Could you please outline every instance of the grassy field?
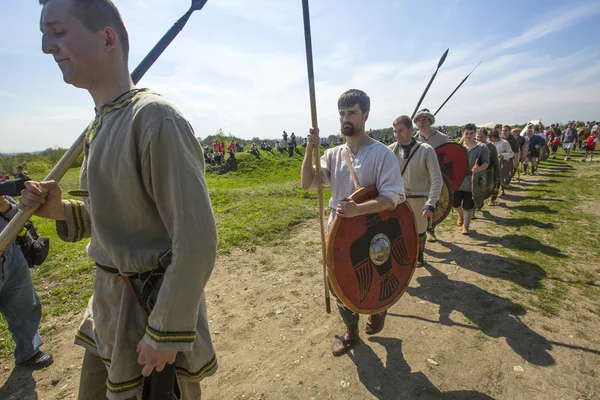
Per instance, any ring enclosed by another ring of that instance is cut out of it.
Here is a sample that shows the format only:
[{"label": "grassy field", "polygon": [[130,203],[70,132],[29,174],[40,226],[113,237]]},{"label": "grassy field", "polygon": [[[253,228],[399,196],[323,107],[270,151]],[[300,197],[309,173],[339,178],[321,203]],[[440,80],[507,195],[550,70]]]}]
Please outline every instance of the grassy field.
[{"label": "grassy field", "polygon": [[[216,219],[219,236],[219,254],[229,253],[234,246],[252,251],[255,246],[268,243],[277,244],[290,233],[293,227],[305,220],[318,217],[317,195],[315,191],[308,192],[301,190],[299,173],[305,149],[298,148],[294,157],[289,158],[287,154],[261,152],[260,159],[248,153],[237,153],[238,169],[222,175],[208,171],[206,178]],[[56,236],[54,222],[34,217],[33,221],[40,234],[51,238],[51,252],[45,263],[31,272],[43,305],[43,318],[40,330],[43,335],[55,329],[62,318],[72,318],[79,315],[91,296],[94,271],[94,263],[86,256],[85,248],[89,240],[85,239],[77,243],[65,243]],[[0,315],[0,359],[12,356],[14,345],[4,320]],[[71,169],[61,182],[64,198],[70,198],[67,192],[79,188],[79,169]],[[31,176],[39,181],[44,178],[43,174]],[[329,197],[329,191],[325,189],[325,198]]]},{"label": "grassy field", "polygon": [[[538,174],[551,178],[543,184],[517,187],[507,194],[519,201],[518,206],[509,211],[510,218],[495,218],[497,234],[488,238],[490,250],[515,260],[514,268],[508,269],[501,278],[512,281],[513,300],[525,307],[553,317],[563,310],[573,310],[576,318],[578,304],[597,314],[600,298],[598,257],[600,253],[598,214],[595,200],[600,174],[597,165],[549,160]],[[260,244],[279,245],[293,232],[294,225],[318,216],[316,192],[301,191],[299,174],[303,149],[299,149],[299,153],[290,158],[285,154],[261,152],[260,159],[248,153],[238,154],[237,170],[225,174],[207,173],[206,177],[217,221],[220,254],[229,253],[234,247],[251,251]],[[34,221],[40,233],[51,238],[51,253],[45,264],[31,271],[43,304],[44,315],[40,329],[43,336],[50,334],[65,319],[78,318],[92,293],[93,263],[85,255],[87,240],[74,244],[64,243],[54,234],[54,223],[36,218]],[[0,358],[11,357],[13,344],[4,321],[0,317]],[[78,170],[72,168],[60,184],[65,192],[78,188]],[[455,228],[452,215],[439,227],[441,232]]]}]

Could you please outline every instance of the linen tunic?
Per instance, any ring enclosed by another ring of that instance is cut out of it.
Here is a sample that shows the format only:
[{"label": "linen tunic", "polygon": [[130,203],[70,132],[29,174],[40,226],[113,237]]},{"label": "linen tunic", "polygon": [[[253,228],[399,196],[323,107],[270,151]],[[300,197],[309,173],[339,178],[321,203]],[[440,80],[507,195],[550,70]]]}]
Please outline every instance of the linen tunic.
[{"label": "linen tunic", "polygon": [[436,130],[427,138],[421,135],[420,131],[415,135],[415,139],[419,142],[428,144],[434,148],[434,149],[439,146],[445,143],[449,142],[448,136]]},{"label": "linen tunic", "polygon": [[479,142],[477,142],[475,146],[471,149],[467,149],[468,159],[468,163],[469,165],[467,174],[463,181],[458,189],[460,191],[472,192],[472,169],[476,163],[480,166],[484,164],[490,164],[490,153],[487,145]]},{"label": "linen tunic", "polygon": [[498,155],[503,155],[504,160],[509,160],[513,158],[514,153],[511,146],[509,142],[503,139],[498,139],[494,144],[497,150]]},{"label": "linen tunic", "polygon": [[410,150],[408,157],[412,157],[407,165],[408,158],[404,158],[404,151],[397,142],[388,146],[389,149],[393,151],[397,158],[400,173],[407,166],[402,176],[407,197],[408,196],[423,196],[423,198],[414,198],[408,197],[407,200],[413,210],[420,235],[426,231],[428,224],[427,217],[423,217],[422,213],[425,206],[430,206],[435,208],[440,196],[443,183],[442,175],[436,153],[432,146],[426,143],[415,144]]},{"label": "linen tunic", "polygon": [[209,330],[204,289],[215,263],[217,240],[216,226],[204,177],[204,161],[202,151],[191,126],[178,111],[161,97],[144,89],[135,89],[114,103],[104,105],[87,131],[85,157],[80,176],[81,189],[90,193],[83,201],[64,201],[66,221],[57,221],[57,232],[64,241],[77,241],[85,237],[92,237],[87,249],[89,256],[99,264],[118,269],[121,275],[129,275],[149,271],[161,265],[166,268],[156,303],[147,323],[136,302],[121,277],[98,268],[94,279],[94,292],[74,341],[102,358],[108,368],[107,395],[110,400],[128,399],[139,393],[143,382],[142,367],[137,364],[136,346],[141,337],[155,349],[178,350],[176,364],[179,379],[199,380],[216,372],[217,363]]},{"label": "linen tunic", "polygon": [[[361,187],[375,185],[380,195],[384,196],[390,200],[394,207],[405,200],[405,192],[403,179],[398,173],[398,163],[394,154],[382,143],[375,141],[360,148],[357,154],[353,155],[345,144],[334,147],[326,150],[320,161],[324,186],[331,187],[331,197],[329,203],[333,215],[337,206],[343,199],[348,197],[356,191],[348,168],[344,160],[342,151],[348,151],[351,162],[356,173]],[[308,189],[316,189],[316,175]]]}]

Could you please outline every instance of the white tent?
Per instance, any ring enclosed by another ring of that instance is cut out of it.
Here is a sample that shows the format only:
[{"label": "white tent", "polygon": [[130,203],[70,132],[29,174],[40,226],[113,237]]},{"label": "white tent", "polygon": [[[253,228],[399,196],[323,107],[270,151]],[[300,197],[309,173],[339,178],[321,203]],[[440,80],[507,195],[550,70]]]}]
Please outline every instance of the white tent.
[{"label": "white tent", "polygon": [[537,119],[539,120],[530,120],[528,123],[522,130],[520,134],[520,136],[525,136],[525,133],[527,129],[527,125],[540,125],[539,126],[542,131],[545,127],[541,121],[541,119]]},{"label": "white tent", "polygon": [[504,123],[498,122],[489,122],[485,124],[477,124],[476,126],[480,128],[494,128],[497,124],[501,124],[504,125]]}]

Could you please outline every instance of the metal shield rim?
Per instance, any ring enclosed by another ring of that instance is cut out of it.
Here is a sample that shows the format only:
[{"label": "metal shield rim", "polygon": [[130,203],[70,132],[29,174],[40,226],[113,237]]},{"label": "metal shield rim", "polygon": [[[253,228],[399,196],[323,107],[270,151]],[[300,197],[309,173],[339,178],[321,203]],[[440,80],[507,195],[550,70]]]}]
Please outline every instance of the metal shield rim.
[{"label": "metal shield rim", "polygon": [[[503,186],[508,186],[510,183],[512,179],[514,167],[513,161],[514,160],[511,159],[507,160],[500,160],[499,165],[500,163],[500,172],[501,182]],[[505,176],[504,174],[505,170],[506,172],[508,167],[510,170]],[[504,165],[508,166],[504,168],[501,167]]]},{"label": "metal shield rim", "polygon": [[[334,268],[334,254],[332,250],[334,246],[334,241],[339,227],[343,218],[336,215],[331,225],[331,229],[328,234],[327,238],[326,253],[327,274],[329,282],[336,296],[343,303],[345,307],[358,314],[372,315],[381,313],[387,310],[397,303],[404,294],[408,287],[416,269],[416,261],[418,258],[418,246],[415,246],[415,264],[411,266],[411,271],[407,283],[404,288],[395,299],[383,307],[374,310],[362,309],[353,305],[344,294],[336,279]],[[372,191],[378,192],[375,185],[361,188],[354,192],[349,198],[355,200]],[[415,230],[416,240],[418,244],[418,228],[413,210],[406,201],[397,205],[397,207],[405,203],[412,218]]]},{"label": "metal shield rim", "polygon": [[[446,176],[442,174],[443,183],[443,187],[446,187],[448,191],[448,206],[446,210],[438,220],[434,220],[432,216],[432,227],[436,226],[445,220],[450,213],[453,206],[453,199],[454,193],[450,182]],[[437,209],[437,203],[436,205],[436,211]]]}]

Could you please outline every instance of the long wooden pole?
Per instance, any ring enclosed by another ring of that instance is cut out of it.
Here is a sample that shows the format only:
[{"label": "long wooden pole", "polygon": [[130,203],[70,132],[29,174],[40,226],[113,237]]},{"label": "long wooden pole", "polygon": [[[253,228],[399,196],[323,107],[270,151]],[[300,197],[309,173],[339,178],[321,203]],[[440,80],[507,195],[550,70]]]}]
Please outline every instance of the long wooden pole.
[{"label": "long wooden pole", "polygon": [[[206,4],[207,0],[192,0],[192,4],[190,8],[170,29],[153,48],[132,74],[132,80],[136,85],[139,81],[183,28],[193,12],[201,9]],[[83,146],[85,135],[85,130],[46,177],[46,181],[52,180],[59,182],[71,167],[77,158],[83,151]],[[31,217],[35,214],[36,209],[31,209],[26,211],[20,210],[18,212],[0,234],[0,255],[3,255],[6,250]]]},{"label": "long wooden pole", "polygon": [[429,82],[421,96],[411,116],[411,120],[413,120],[428,91],[436,76],[440,68],[443,64],[444,63],[449,51],[449,47],[442,56],[439,61],[436,69]]},{"label": "long wooden pole", "polygon": [[477,65],[461,82],[448,97],[439,108],[435,111],[434,116],[436,115],[457,91],[465,82],[468,78],[477,68],[481,63],[480,61]]},{"label": "long wooden pole", "polygon": [[[325,224],[323,192],[322,175],[320,161],[320,151],[318,145],[314,147],[313,157],[316,167],[317,186],[319,205],[319,216],[321,236],[321,244],[323,268],[323,276],[325,300],[326,312],[331,313],[329,286],[327,276]],[[318,129],[316,98],[314,79],[311,33],[310,24],[310,17],[308,0],[302,0],[305,38],[308,78],[310,101],[312,125],[313,129]]]}]

